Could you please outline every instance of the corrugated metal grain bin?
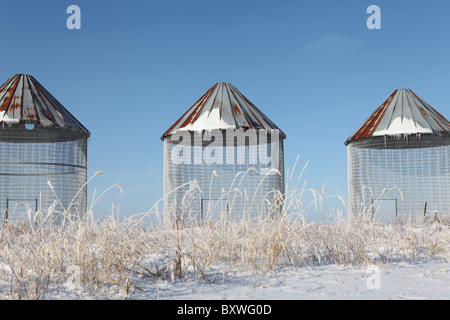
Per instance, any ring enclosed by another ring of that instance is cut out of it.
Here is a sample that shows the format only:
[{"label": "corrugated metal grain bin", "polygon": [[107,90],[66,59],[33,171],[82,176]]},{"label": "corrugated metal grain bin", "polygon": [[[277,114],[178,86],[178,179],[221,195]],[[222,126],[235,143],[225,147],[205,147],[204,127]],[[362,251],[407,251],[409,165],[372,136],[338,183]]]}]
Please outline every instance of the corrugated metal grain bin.
[{"label": "corrugated metal grain bin", "polygon": [[[230,83],[217,83],[206,92],[189,110],[166,131],[161,138],[164,142],[164,178],[165,210],[178,218],[200,220],[227,218],[233,219],[245,216],[253,217],[276,214],[279,209],[279,205],[284,193],[284,156],[283,141],[286,137],[284,133]],[[195,188],[185,183],[196,180],[199,188]]]},{"label": "corrugated metal grain bin", "polygon": [[3,218],[9,220],[21,219],[27,216],[29,209],[33,212],[40,210],[44,216],[51,212],[51,222],[60,223],[62,218],[61,214],[66,210],[71,214],[83,214],[86,210],[86,188],[83,188],[87,177],[87,141],[90,135],[89,131],[68,111],[31,75],[17,74],[6,81],[0,88],[0,207]]},{"label": "corrugated metal grain bin", "polygon": [[357,214],[368,208],[379,208],[379,216],[390,218],[428,213],[448,214],[450,210],[450,122],[428,104],[409,89],[399,89],[394,92],[366,121],[345,143],[348,149],[349,204],[353,213]]}]

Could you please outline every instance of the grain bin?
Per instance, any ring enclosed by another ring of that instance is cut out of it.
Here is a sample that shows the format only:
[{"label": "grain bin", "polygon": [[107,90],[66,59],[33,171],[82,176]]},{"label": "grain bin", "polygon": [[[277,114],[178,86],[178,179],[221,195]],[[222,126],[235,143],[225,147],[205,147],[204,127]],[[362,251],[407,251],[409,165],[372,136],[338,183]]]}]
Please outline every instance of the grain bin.
[{"label": "grain bin", "polygon": [[353,214],[357,214],[369,208],[374,212],[376,207],[385,218],[393,218],[403,216],[416,216],[420,214],[437,213],[443,215],[448,214],[450,210],[450,124],[448,120],[422,99],[409,89],[400,89],[395,91],[388,98],[345,143],[348,149],[349,204]]},{"label": "grain bin", "polygon": [[[281,200],[284,194],[284,153],[283,142],[286,136],[271,120],[230,83],[216,83],[161,136],[164,143],[164,178],[165,210],[178,218],[182,216],[192,218],[196,221],[200,220],[224,218],[257,217],[278,214]],[[187,183],[196,181],[198,189]]]},{"label": "grain bin", "polygon": [[90,135],[89,131],[67,110],[31,75],[17,74],[6,81],[0,88],[0,207],[3,218],[7,220],[25,219],[30,209],[33,213],[40,209],[44,216],[51,214],[48,220],[58,223],[62,221],[61,213],[68,211],[69,215],[80,215],[86,211],[86,190],[85,186],[87,175],[87,141]]}]

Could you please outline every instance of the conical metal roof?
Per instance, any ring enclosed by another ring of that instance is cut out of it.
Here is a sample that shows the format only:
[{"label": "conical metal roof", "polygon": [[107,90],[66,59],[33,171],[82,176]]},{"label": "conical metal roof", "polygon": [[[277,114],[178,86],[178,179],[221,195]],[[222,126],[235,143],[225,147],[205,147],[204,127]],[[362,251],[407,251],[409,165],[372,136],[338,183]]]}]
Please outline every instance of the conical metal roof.
[{"label": "conical metal roof", "polygon": [[182,131],[224,130],[231,129],[255,129],[278,130],[284,139],[286,136],[279,128],[250,101],[230,83],[216,83],[179,119],[165,132],[161,138],[162,140],[169,135]]},{"label": "conical metal roof", "polygon": [[449,135],[450,131],[450,122],[432,107],[418,96],[410,89],[397,89],[389,97],[366,121],[353,135],[349,137],[345,143],[347,145],[349,142],[361,139],[379,136],[392,136],[422,134]]},{"label": "conical metal roof", "polygon": [[44,127],[70,128],[82,131],[89,134],[88,130],[66,109],[31,75],[21,74],[16,74],[5,82],[0,88],[0,123],[12,125],[17,124],[33,124]]}]

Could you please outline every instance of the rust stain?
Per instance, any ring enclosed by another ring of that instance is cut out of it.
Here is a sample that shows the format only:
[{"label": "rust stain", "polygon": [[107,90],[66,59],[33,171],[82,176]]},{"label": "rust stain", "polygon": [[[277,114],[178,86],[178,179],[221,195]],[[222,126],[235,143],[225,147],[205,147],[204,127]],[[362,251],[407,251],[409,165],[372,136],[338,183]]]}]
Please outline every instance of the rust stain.
[{"label": "rust stain", "polygon": [[12,99],[7,99],[11,97],[10,96],[8,96],[4,98],[1,105],[0,106],[0,111],[6,111],[11,100]]},{"label": "rust stain", "polygon": [[[413,107],[407,99],[407,105],[411,108],[419,109],[417,110],[423,118],[428,124],[430,129],[434,132],[441,132],[448,135],[448,127],[450,127],[450,122],[438,112],[419,97],[410,89],[405,90],[414,97],[416,100]],[[377,129],[381,121],[386,115],[388,108],[392,103],[393,98],[397,94],[398,90],[395,90],[393,94],[378,108],[377,108],[359,130],[350,137],[345,143],[346,145],[350,142],[356,140],[371,137]],[[396,109],[402,106],[397,106],[398,102],[398,101],[392,106],[392,110],[390,111],[389,116],[393,115]],[[437,129],[436,124],[441,129],[435,130]],[[406,91],[402,91],[403,95]]]},{"label": "rust stain", "polygon": [[36,114],[30,112],[26,112],[25,117],[26,120],[37,120],[37,118]]},{"label": "rust stain", "polygon": [[[430,106],[418,96],[411,90],[408,91],[413,94],[413,96],[417,98],[422,104],[428,107],[434,112],[436,113],[440,121],[441,121],[447,125],[448,126],[450,126],[450,122],[436,110],[432,107]],[[432,118],[443,131],[446,134],[448,134],[448,131],[437,121],[427,112],[421,107],[420,108],[425,112],[426,116],[427,117]]]},{"label": "rust stain", "polygon": [[[245,96],[239,92],[237,91],[235,94],[234,90],[230,90],[231,93],[236,101],[238,101],[236,94],[237,95],[238,95],[240,99],[242,99],[248,104],[254,108],[259,111]],[[264,128],[264,126],[258,119],[250,109],[250,112],[259,124],[260,126],[260,128]],[[251,121],[250,123],[248,119],[245,114],[246,113],[238,113],[242,115],[245,121],[249,126],[250,128]],[[271,128],[273,127],[269,124],[269,125]]]},{"label": "rust stain", "polygon": [[3,120],[2,122],[26,123],[29,119],[39,125],[40,123],[39,114],[48,115],[54,126],[61,127],[68,127],[80,130],[90,135],[90,133],[82,124],[78,122],[72,114],[67,110],[34,78],[30,75],[18,74],[9,79],[0,88],[0,112],[4,112],[12,120]]},{"label": "rust stain", "polygon": [[16,89],[18,85],[19,81],[18,77],[14,77],[16,78],[12,81],[15,81],[14,85],[9,88],[6,93],[4,97],[3,96],[3,101],[1,105],[0,106],[0,111],[4,111],[3,112],[7,111],[8,107],[10,104],[12,99],[13,99]]},{"label": "rust stain", "polygon": [[239,114],[240,116],[241,112],[238,106],[236,105],[238,104],[233,104],[233,110],[235,114]]},{"label": "rust stain", "polygon": [[[170,134],[170,133],[182,120],[191,110],[193,107],[200,103],[203,104],[207,101],[207,97],[212,93],[212,89],[216,86],[214,86],[209,90],[199,99],[194,103],[192,107],[187,110],[180,118],[180,119],[175,122],[166,132],[162,135],[161,140],[165,140],[163,139]],[[194,112],[182,123],[181,127],[185,126],[191,122],[195,112]],[[183,124],[188,123],[185,125]]]},{"label": "rust stain", "polygon": [[38,100],[34,99],[35,102],[39,101],[41,112],[48,115],[50,120],[53,122],[53,125],[57,125],[57,122],[52,112],[46,106],[46,104],[41,96],[41,93],[40,93],[38,88],[33,84],[35,91],[32,91],[33,95],[33,98],[37,97]]},{"label": "rust stain", "polygon": [[351,141],[359,139],[371,137],[376,130],[381,120],[384,116],[387,110],[387,108],[390,103],[397,92],[397,90],[395,90],[381,106],[376,109],[365,123],[353,136],[348,139],[348,141]]},{"label": "rust stain", "polygon": [[216,120],[222,120],[225,115],[229,114],[232,119],[226,119],[235,123],[226,124],[237,129],[278,129],[284,138],[287,136],[277,127],[258,109],[230,83],[221,82],[223,83],[217,83],[212,87],[189,109],[162,135],[161,140],[180,129],[185,128],[192,124],[196,123],[202,113],[210,113],[215,109],[219,112],[213,116],[219,119],[208,119],[212,122],[209,124],[214,124]]},{"label": "rust stain", "polygon": [[[194,123],[198,118],[204,106],[214,91],[217,85],[218,84],[216,84],[206,92],[198,102],[199,102],[198,106],[194,109],[195,111],[191,113],[191,115],[182,123],[180,127],[182,128]],[[172,126],[173,127],[175,127],[180,121],[181,123],[181,118]]]},{"label": "rust stain", "polygon": [[418,108],[420,112],[422,115],[422,116],[427,117],[429,116],[425,109],[424,108],[420,106],[419,108]]},{"label": "rust stain", "polygon": [[[16,96],[18,95],[14,96],[10,105],[7,111],[8,116],[9,116],[12,118],[19,118],[20,121],[22,119],[20,119],[22,108],[22,96]],[[18,114],[18,116],[15,115]]]},{"label": "rust stain", "polygon": [[14,113],[18,108],[20,111],[21,107],[20,99],[16,99],[14,100],[19,100],[19,102],[15,102],[10,105],[9,111],[13,111]]}]

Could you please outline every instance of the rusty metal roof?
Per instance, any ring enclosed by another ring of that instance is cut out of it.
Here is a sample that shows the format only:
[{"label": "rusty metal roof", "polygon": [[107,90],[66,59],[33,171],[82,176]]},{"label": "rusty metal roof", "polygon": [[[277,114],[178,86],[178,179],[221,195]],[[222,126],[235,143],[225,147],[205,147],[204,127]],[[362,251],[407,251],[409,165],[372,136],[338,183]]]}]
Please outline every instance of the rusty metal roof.
[{"label": "rusty metal roof", "polygon": [[255,129],[278,130],[284,139],[286,136],[279,128],[250,101],[230,83],[216,83],[179,119],[162,135],[161,139],[181,131],[225,130],[230,129]]},{"label": "rusty metal roof", "polygon": [[358,130],[346,140],[345,145],[352,141],[367,138],[379,136],[393,136],[419,134],[432,134],[449,135],[450,131],[450,122],[432,107],[418,96],[411,89],[399,89],[394,91],[384,103],[374,111],[374,112]]},{"label": "rusty metal roof", "polygon": [[12,125],[17,124],[32,124],[44,127],[53,127],[77,129],[89,134],[88,130],[66,109],[31,75],[21,74],[16,74],[5,82],[0,88],[0,123]]}]

